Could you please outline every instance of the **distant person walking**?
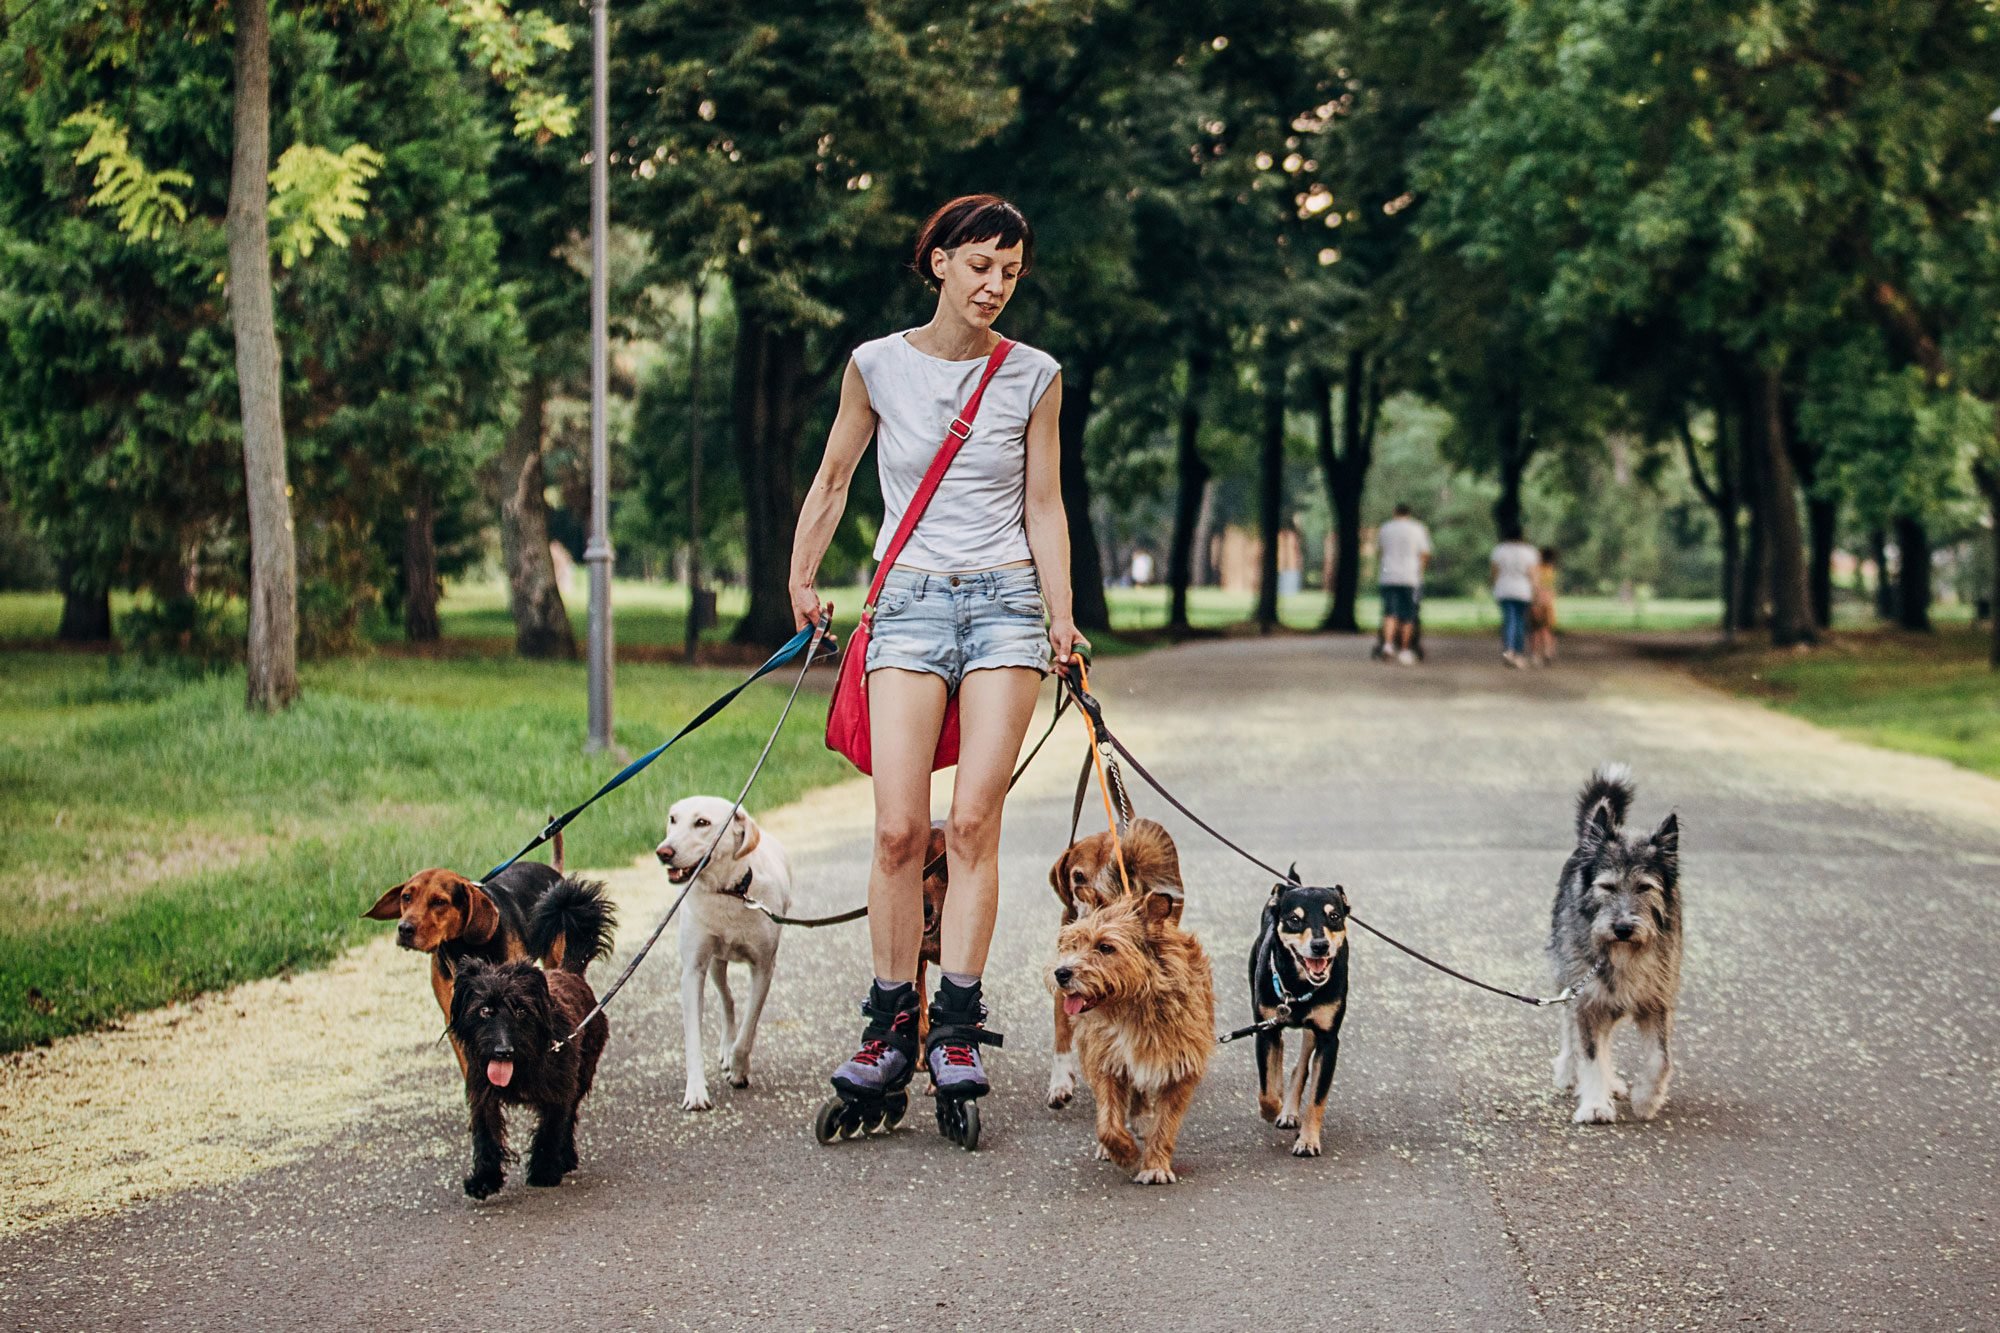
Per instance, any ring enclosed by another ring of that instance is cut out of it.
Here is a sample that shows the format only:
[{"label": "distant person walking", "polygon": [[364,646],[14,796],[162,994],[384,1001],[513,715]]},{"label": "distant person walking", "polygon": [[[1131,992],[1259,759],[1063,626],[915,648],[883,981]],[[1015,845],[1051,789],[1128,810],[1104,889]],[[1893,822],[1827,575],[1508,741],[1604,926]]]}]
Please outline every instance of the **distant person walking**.
[{"label": "distant person walking", "polygon": [[1502,657],[1511,667],[1520,668],[1526,665],[1528,615],[1535,591],[1534,583],[1540,560],[1537,548],[1523,539],[1519,525],[1515,524],[1505,530],[1502,540],[1491,553],[1492,593],[1502,612]]},{"label": "distant person walking", "polygon": [[1545,546],[1539,550],[1539,562],[1533,579],[1534,593],[1529,612],[1529,659],[1536,665],[1547,666],[1552,663],[1555,649],[1556,604],[1558,552],[1555,547]]},{"label": "distant person walking", "polygon": [[1423,576],[1433,553],[1428,527],[1413,517],[1408,503],[1396,504],[1393,518],[1381,526],[1377,533],[1379,590],[1381,598],[1384,659],[1412,666],[1416,660],[1411,643],[1417,617]]}]

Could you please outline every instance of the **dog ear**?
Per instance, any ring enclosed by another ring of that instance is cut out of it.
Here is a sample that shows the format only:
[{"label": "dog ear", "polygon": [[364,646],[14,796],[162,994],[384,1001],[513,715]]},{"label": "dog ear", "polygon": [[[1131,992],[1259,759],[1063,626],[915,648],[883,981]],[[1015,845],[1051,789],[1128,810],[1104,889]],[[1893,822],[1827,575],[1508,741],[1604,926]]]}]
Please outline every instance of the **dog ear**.
[{"label": "dog ear", "polygon": [[1141,908],[1143,919],[1149,927],[1167,923],[1177,923],[1184,903],[1181,895],[1160,891],[1147,893]]},{"label": "dog ear", "polygon": [[1266,914],[1273,913],[1288,885],[1282,882],[1275,883],[1265,905]]},{"label": "dog ear", "polygon": [[470,943],[484,943],[492,939],[500,927],[500,919],[496,906],[479,886],[466,883],[461,890],[466,898],[465,921],[460,937]]},{"label": "dog ear", "polygon": [[735,817],[740,824],[739,844],[735,854],[739,859],[745,857],[759,845],[762,836],[761,827],[744,811],[738,810]]},{"label": "dog ear", "polygon": [[401,897],[408,881],[388,889],[372,907],[362,914],[362,919],[390,920],[399,918],[401,914]]},{"label": "dog ear", "polygon": [[1066,904],[1071,903],[1071,897],[1066,888],[1068,882],[1069,868],[1073,848],[1065,850],[1057,859],[1050,870],[1049,879],[1053,892]]},{"label": "dog ear", "polygon": [[1664,865],[1670,872],[1678,872],[1678,843],[1679,829],[1677,813],[1670,812],[1655,831],[1650,840],[1657,850]]}]

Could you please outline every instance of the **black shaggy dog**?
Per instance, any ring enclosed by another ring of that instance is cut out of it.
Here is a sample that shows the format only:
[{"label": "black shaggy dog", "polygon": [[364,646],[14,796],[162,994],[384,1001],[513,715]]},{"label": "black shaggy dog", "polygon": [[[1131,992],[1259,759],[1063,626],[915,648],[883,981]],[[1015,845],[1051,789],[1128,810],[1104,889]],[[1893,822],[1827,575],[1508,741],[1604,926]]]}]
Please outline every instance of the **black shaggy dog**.
[{"label": "black shaggy dog", "polygon": [[579,1105],[590,1089],[610,1029],[605,1015],[597,1014],[574,1040],[565,1040],[596,1004],[593,991],[578,971],[543,971],[525,960],[495,966],[470,958],[460,968],[452,998],[451,1031],[467,1058],[466,1085],[473,1143],[473,1170],[463,1183],[466,1194],[480,1200],[498,1191],[505,1180],[504,1163],[509,1158],[503,1109],[509,1105],[533,1106],[540,1117],[528,1161],[528,1184],[553,1187],[578,1166],[575,1133]]},{"label": "black shaggy dog", "polygon": [[[1299,1129],[1291,1154],[1304,1157],[1321,1155],[1321,1124],[1336,1066],[1348,984],[1347,899],[1343,888],[1276,883],[1264,909],[1260,933],[1251,955],[1249,980],[1257,1022],[1280,1025],[1257,1032],[1260,1114],[1280,1129]],[[1284,1077],[1284,1032],[1299,1028],[1302,1040],[1298,1061],[1288,1083]],[[1314,1084],[1310,1102],[1302,1108],[1309,1073]]]}]

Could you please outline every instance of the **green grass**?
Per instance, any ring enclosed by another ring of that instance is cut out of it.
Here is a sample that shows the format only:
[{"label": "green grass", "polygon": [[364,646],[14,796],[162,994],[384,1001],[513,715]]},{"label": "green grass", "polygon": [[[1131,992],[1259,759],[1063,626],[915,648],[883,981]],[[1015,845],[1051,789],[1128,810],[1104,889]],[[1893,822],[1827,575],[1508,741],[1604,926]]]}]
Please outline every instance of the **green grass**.
[{"label": "green grass", "polygon": [[1704,678],[1852,738],[1888,748],[1934,756],[2000,778],[2000,674],[1987,666],[1988,636],[1983,630],[1953,625],[1926,636],[1884,631],[1841,633],[1806,654],[1753,648],[1718,654],[1701,662],[1696,669]]},{"label": "green grass", "polygon": [[[0,811],[10,843],[0,876],[0,1051],[113,1021],[125,1013],[259,976],[311,966],[385,927],[357,918],[383,889],[424,865],[450,865],[475,875],[512,852],[553,812],[581,800],[616,769],[612,759],[580,754],[585,694],[582,667],[489,659],[426,661],[372,658],[307,666],[302,703],[276,719],[246,715],[241,674],[198,679],[76,655],[0,653]],[[672,799],[696,791],[734,792],[773,723],[786,690],[781,671],[753,688],[728,711],[572,825],[567,855],[574,866],[621,864],[655,843]],[[617,736],[634,753],[655,744],[741,673],[626,664],[619,672]],[[773,806],[852,771],[820,741],[824,694],[804,693],[753,798]]]}]

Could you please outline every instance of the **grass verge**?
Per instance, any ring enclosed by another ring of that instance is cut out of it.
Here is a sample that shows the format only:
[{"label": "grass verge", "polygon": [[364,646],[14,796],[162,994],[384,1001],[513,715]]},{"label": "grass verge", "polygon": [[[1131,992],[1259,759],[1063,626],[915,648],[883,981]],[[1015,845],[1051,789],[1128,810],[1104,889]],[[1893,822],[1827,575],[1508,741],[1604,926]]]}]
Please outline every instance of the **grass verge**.
[{"label": "grass verge", "polygon": [[[576,803],[616,770],[612,759],[580,754],[585,693],[582,667],[472,658],[458,661],[348,660],[306,667],[302,703],[275,719],[246,715],[241,673],[199,679],[80,656],[0,654],[0,811],[10,848],[0,875],[0,1051],[115,1021],[120,1015],[252,978],[314,965],[384,927],[358,917],[382,890],[423,865],[449,865],[476,875],[517,848],[554,811]],[[735,792],[776,717],[787,688],[783,671],[752,688],[727,711],[572,825],[566,855],[574,866],[620,864],[654,844],[671,800],[696,791]],[[620,667],[617,736],[634,754],[658,742],[742,673],[636,665]],[[760,807],[783,803],[852,771],[822,745],[820,723],[831,672],[820,671],[803,695],[752,798]]]},{"label": "grass verge", "polygon": [[2000,673],[1988,667],[1988,634],[1976,628],[1953,625],[1924,636],[1890,631],[1840,632],[1809,653],[1747,648],[1717,653],[1700,659],[1694,668],[1701,678],[1857,740],[1893,749],[1934,756],[1991,776],[2000,777]]}]

